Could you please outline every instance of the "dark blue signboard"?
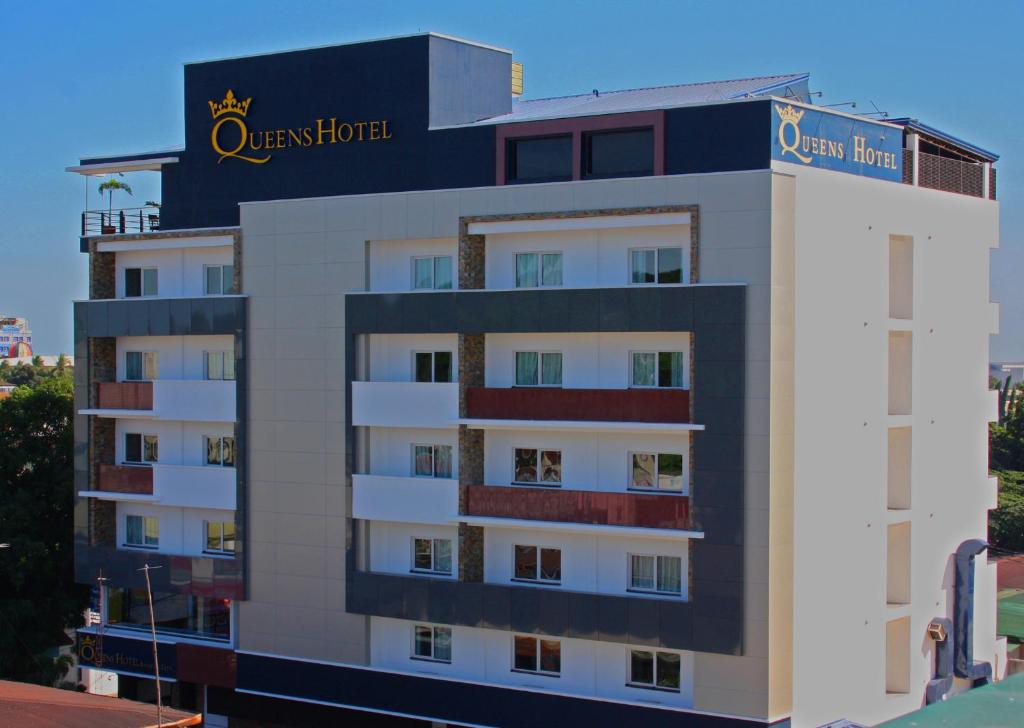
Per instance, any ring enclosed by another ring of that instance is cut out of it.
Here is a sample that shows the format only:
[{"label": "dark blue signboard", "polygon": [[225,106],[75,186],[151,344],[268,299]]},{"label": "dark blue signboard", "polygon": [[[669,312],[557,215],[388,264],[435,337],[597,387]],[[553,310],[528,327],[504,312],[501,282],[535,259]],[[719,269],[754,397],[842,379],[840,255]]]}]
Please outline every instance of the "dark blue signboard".
[{"label": "dark blue signboard", "polygon": [[[152,642],[148,635],[140,633],[139,639],[108,635],[101,635],[79,631],[77,638],[77,649],[80,666],[100,669],[113,672],[144,676],[154,676],[154,670]],[[161,679],[176,680],[177,671],[176,644],[158,641],[157,651]]]},{"label": "dark blue signboard", "polygon": [[902,181],[902,130],[891,126],[841,115],[775,99],[772,103],[772,159],[780,161],[898,182]]}]

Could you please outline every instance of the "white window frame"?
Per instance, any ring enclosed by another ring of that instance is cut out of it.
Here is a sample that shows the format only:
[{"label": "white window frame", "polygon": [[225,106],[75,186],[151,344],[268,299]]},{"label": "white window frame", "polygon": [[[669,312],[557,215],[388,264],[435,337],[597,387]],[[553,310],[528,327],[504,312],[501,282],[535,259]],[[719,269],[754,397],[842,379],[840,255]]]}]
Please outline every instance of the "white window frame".
[{"label": "white window frame", "polygon": [[[638,647],[626,646],[625,650],[627,686],[634,688],[672,693],[681,693],[683,677],[683,655],[673,650],[660,649],[655,647]],[[679,658],[679,684],[676,688],[658,686],[658,653],[674,655]],[[650,653],[652,657],[652,683],[636,682],[633,677],[632,670],[632,655],[633,651]]]},{"label": "white window frame", "polygon": [[[436,351],[428,350],[413,350],[411,359],[412,375],[410,382],[420,382],[417,378],[417,367],[416,360],[418,355],[429,355],[431,358],[431,378],[428,383],[457,383],[457,368],[455,364],[455,356],[453,351],[443,350]],[[436,355],[439,353],[445,353],[450,356],[451,368],[451,379],[447,382],[439,382],[436,379]]]},{"label": "white window frame", "polygon": [[[534,544],[512,544],[512,558],[511,581],[518,583],[555,585],[561,585],[561,578],[556,580],[544,578],[541,574],[542,570],[541,563],[541,550],[553,550],[559,552],[559,571],[561,574],[562,566],[562,549]],[[521,577],[517,576],[516,552],[517,547],[527,547],[535,549],[536,553],[536,561],[535,574],[533,578]]]},{"label": "white window frame", "polygon": [[[628,388],[639,389],[688,390],[689,353],[688,349],[676,350],[657,350],[640,349],[629,351],[628,374]],[[676,353],[681,354],[681,385],[677,387],[667,386],[663,387],[658,385],[659,366],[658,360],[661,353],[671,354]],[[634,357],[638,354],[653,354],[655,358],[654,375],[655,381],[653,385],[634,384]]]},{"label": "white window frame", "polygon": [[[205,554],[234,556],[236,552],[235,548],[228,550],[223,547],[224,541],[224,525],[227,523],[234,525],[233,521],[214,521],[204,520],[202,536],[203,540],[202,551]],[[221,548],[217,549],[210,548],[208,544],[208,534],[210,525],[215,525],[219,526]],[[237,547],[237,528],[234,540]]]},{"label": "white window frame", "polygon": [[[450,479],[454,478],[456,473],[455,462],[455,450],[454,446],[445,444],[419,443],[411,443],[411,456],[410,469],[411,477],[430,479]],[[416,472],[416,447],[431,448],[431,475],[420,474]],[[446,447],[450,449],[452,453],[450,458],[451,468],[451,473],[447,476],[437,475],[437,458],[436,453],[438,447]]]},{"label": "white window frame", "polygon": [[[518,387],[545,388],[558,389],[563,388],[564,384],[565,366],[565,359],[564,352],[555,350],[517,350],[513,352],[513,386]],[[519,384],[517,366],[519,354],[537,354],[537,383],[533,384]],[[561,363],[560,372],[562,381],[557,384],[547,384],[542,382],[543,376],[543,357],[546,355],[558,355],[561,359]]]},{"label": "white window frame", "polygon": [[[652,594],[669,597],[682,597],[684,592],[683,583],[686,573],[683,568],[683,558],[679,556],[664,554],[639,553],[627,552],[627,592]],[[659,560],[665,558],[679,559],[680,565],[680,580],[679,591],[668,591],[660,590],[658,582],[659,568]],[[654,558],[654,568],[653,572],[654,582],[654,587],[650,589],[634,586],[633,561],[635,557]]]},{"label": "white window frame", "polygon": [[[124,298],[140,298],[157,297],[159,294],[159,270],[158,266],[130,266],[123,269],[122,277]],[[129,296],[127,292],[127,273],[132,270],[140,270],[140,296]],[[146,293],[146,278],[145,273],[148,269],[156,272],[156,290],[151,293]]]},{"label": "white window frame", "polygon": [[[203,372],[204,380],[211,381],[235,381],[237,375],[235,371],[234,351],[203,351]],[[210,364],[211,358],[220,358],[220,365],[221,377],[212,377],[210,374]],[[226,377],[227,363],[231,362],[232,375],[231,379]]]},{"label": "white window frame", "polygon": [[[237,461],[237,451],[235,448],[236,443],[234,435],[203,435],[203,465],[207,467],[213,467],[217,468],[228,467],[236,467],[237,464],[225,465],[223,456],[224,450],[223,440],[228,439],[232,439],[232,451]],[[220,448],[221,458],[219,463],[212,463],[208,462],[209,445],[209,440],[220,440]]]},{"label": "white window frame", "polygon": [[[411,279],[410,284],[410,290],[418,291],[435,290],[455,290],[456,277],[455,260],[453,255],[438,254],[434,255],[412,256],[410,266]],[[451,273],[451,285],[445,288],[436,288],[436,261],[439,259],[448,259]],[[429,287],[418,288],[416,285],[416,260],[431,260],[431,279]]]},{"label": "white window frame", "polygon": [[[411,566],[410,571],[414,573],[449,576],[452,576],[455,569],[455,556],[453,539],[449,538],[441,538],[413,536],[410,541],[411,555]],[[416,568],[416,541],[429,541],[431,549],[430,553],[431,559],[431,569]],[[438,570],[437,565],[437,541],[445,541],[449,542],[449,549],[451,564],[451,568],[447,571]]]},{"label": "white window frame", "polygon": [[[682,453],[639,451],[628,451],[627,456],[628,479],[627,490],[635,492],[669,494],[685,494],[687,490],[687,455]],[[659,479],[660,459],[662,455],[681,456],[682,469],[680,489],[669,489],[661,488],[656,485],[652,487],[646,487],[638,486],[633,483],[633,459],[635,455],[642,455],[655,456],[655,480]]]},{"label": "white window frame", "polygon": [[[159,549],[159,518],[156,516],[149,516],[141,514],[126,514],[125,518],[123,546],[127,548],[149,550],[151,551]],[[131,518],[137,518],[142,519],[142,533],[143,543],[133,543],[128,540],[129,529],[128,524]],[[156,531],[157,535],[155,544],[148,544],[144,543],[146,538],[146,526],[148,521],[152,521],[156,523]]]},{"label": "white window frame", "polygon": [[[689,279],[686,255],[688,249],[686,245],[639,246],[627,249],[627,257],[628,285],[648,287],[653,286],[678,285],[689,284]],[[680,283],[663,283],[659,281],[660,258],[661,250],[666,249],[676,249],[680,249]],[[655,251],[655,282],[634,282],[633,253]]]},{"label": "white window frame", "polygon": [[[224,272],[224,268],[230,266],[232,269],[232,279],[230,283],[230,288],[234,288],[234,283],[233,279],[234,273],[234,263],[221,263],[219,264],[203,264],[203,283],[204,295],[208,296],[229,295],[235,295],[231,292],[225,290]],[[209,291],[208,282],[209,284],[208,271],[213,268],[220,268],[220,277],[221,290],[216,292]]]},{"label": "white window frame", "polygon": [[[147,466],[159,462],[159,437],[156,433],[134,432],[125,432],[124,435],[123,445],[124,449],[122,459],[122,464],[137,466]],[[128,452],[127,437],[137,434],[140,438],[140,461],[132,461],[127,459]],[[145,460],[146,446],[146,437],[156,438],[157,444],[157,458],[153,460]]]},{"label": "white window frame", "polygon": [[[564,252],[561,250],[528,250],[526,251],[516,251],[513,255],[513,280],[514,288],[519,289],[546,288],[560,288],[564,287]],[[533,255],[537,256],[537,271],[538,277],[536,286],[518,286],[518,256]],[[544,283],[543,278],[543,255],[556,255],[560,256],[561,262],[561,274],[562,282],[556,284]]]},{"label": "white window frame", "polygon": [[[152,351],[144,351],[133,350],[124,352],[124,381],[134,381],[149,382],[154,381],[159,378],[159,359],[158,352]],[[129,369],[128,359],[130,354],[137,354],[141,356],[141,379],[128,379]],[[146,376],[151,373],[153,376]]]},{"label": "white window frame", "polygon": [[[410,659],[419,661],[423,661],[444,664],[452,664],[454,649],[454,635],[452,627],[447,625],[440,625],[425,623],[413,623],[411,633]],[[431,656],[416,655],[416,635],[417,629],[430,629],[431,633]],[[447,630],[448,634],[449,650],[449,659],[433,657],[436,651],[437,634],[438,630]]]},{"label": "white window frame", "polygon": [[[564,482],[564,458],[562,458],[563,450],[550,447],[522,446],[513,446],[511,456],[512,485],[534,487],[538,486],[545,487],[561,487]],[[516,450],[534,450],[537,454],[537,480],[533,482],[516,480]],[[560,456],[560,462],[563,469],[562,476],[558,482],[544,481],[541,478],[541,451],[558,452]]]},{"label": "white window frame", "polygon": [[[511,657],[510,668],[511,672],[559,678],[561,677],[561,671],[555,672],[541,669],[541,641],[554,642],[558,643],[559,647],[559,668],[561,668],[562,656],[562,646],[563,640],[555,638],[550,638],[542,635],[524,634],[520,634],[512,633],[510,642],[511,650]],[[516,639],[531,639],[534,643],[534,649],[535,669],[529,669],[516,667]]]}]

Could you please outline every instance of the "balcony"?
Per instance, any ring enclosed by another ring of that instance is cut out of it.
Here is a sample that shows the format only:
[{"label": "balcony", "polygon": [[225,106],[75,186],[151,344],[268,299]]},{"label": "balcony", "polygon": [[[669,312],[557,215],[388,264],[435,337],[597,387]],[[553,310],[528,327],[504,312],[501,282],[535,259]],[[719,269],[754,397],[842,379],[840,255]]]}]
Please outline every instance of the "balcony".
[{"label": "balcony", "polygon": [[160,230],[160,207],[146,206],[145,207],[104,210],[85,210],[81,216],[81,236],[86,237],[90,236],[156,232]]},{"label": "balcony", "polygon": [[471,421],[507,421],[512,420],[537,421],[623,423],[641,423],[649,425],[690,425],[690,406],[689,391],[676,389],[568,389],[537,387],[489,388],[469,387],[466,391],[467,424],[475,424]]},{"label": "balcony", "polygon": [[80,410],[80,414],[107,417],[139,417],[163,420],[212,422],[234,422],[236,418],[237,387],[233,380],[157,380],[152,382],[101,382],[98,386],[97,407]]},{"label": "balcony", "polygon": [[685,530],[689,528],[689,497],[679,495],[568,490],[554,488],[472,485],[466,487],[465,515],[492,518],[643,528]]},{"label": "balcony", "polygon": [[458,480],[445,479],[367,475],[353,475],[353,491],[352,514],[353,518],[403,522],[448,525],[458,517]]},{"label": "balcony", "polygon": [[99,476],[97,486],[98,492],[105,494],[118,494],[142,496],[152,496],[154,492],[154,477],[153,468],[146,466],[134,466],[106,464],[100,463],[99,468]]},{"label": "balcony", "polygon": [[456,426],[458,415],[458,383],[385,382],[352,382],[352,423],[356,426],[374,426],[444,428]]}]

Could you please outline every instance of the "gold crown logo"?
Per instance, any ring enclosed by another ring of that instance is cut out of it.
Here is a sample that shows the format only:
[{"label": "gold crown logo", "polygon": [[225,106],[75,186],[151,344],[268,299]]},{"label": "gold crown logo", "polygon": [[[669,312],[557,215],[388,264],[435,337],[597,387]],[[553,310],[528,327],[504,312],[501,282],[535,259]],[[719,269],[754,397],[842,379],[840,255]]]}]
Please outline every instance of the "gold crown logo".
[{"label": "gold crown logo", "polygon": [[251,97],[239,102],[235,97],[232,90],[229,89],[223,101],[219,103],[208,101],[212,116],[215,119],[227,113],[236,113],[242,116],[246,116],[251,101]]},{"label": "gold crown logo", "polygon": [[805,110],[796,110],[792,105],[788,105],[784,108],[777,104],[776,103],[775,108],[782,122],[787,123],[797,124],[801,119],[805,113]]}]

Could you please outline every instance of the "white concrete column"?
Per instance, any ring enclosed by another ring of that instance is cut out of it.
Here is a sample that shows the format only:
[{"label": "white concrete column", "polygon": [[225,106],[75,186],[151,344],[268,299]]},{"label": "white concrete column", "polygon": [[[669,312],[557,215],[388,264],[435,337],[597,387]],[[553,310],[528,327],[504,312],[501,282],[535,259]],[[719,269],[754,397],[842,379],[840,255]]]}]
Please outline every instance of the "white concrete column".
[{"label": "white concrete column", "polygon": [[990,199],[991,192],[990,183],[991,162],[985,162],[983,166],[982,195],[983,199]]},{"label": "white concrete column", "polygon": [[912,184],[919,187],[919,135],[911,132],[908,136],[908,148],[912,150]]}]

